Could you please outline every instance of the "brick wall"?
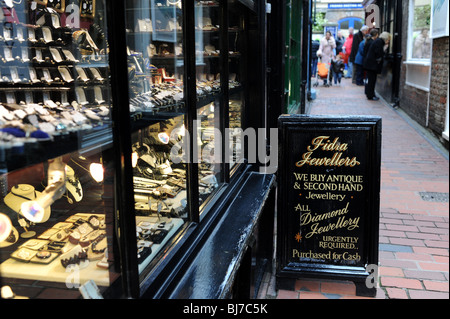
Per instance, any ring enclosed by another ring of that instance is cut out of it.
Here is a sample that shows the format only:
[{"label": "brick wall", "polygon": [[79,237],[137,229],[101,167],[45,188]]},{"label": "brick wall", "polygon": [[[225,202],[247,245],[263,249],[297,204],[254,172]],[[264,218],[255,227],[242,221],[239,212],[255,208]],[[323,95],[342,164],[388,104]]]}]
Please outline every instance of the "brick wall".
[{"label": "brick wall", "polygon": [[[447,91],[449,68],[449,37],[433,39],[433,47],[431,73],[430,97],[428,102],[428,92],[408,85],[406,83],[406,65],[402,63],[400,81],[400,90],[399,94],[400,104],[400,108],[406,112],[411,118],[424,127],[426,127],[439,138],[445,144],[442,138],[442,133],[445,127],[445,120],[447,96]],[[407,60],[408,24],[409,1],[404,1],[402,10],[404,14],[402,24],[402,36],[401,51],[403,55],[402,62]],[[427,125],[427,108],[429,102],[428,126]]]},{"label": "brick wall", "polygon": [[[428,92],[422,90],[408,85],[405,83],[405,79],[404,77],[401,83],[400,96],[400,108],[406,112],[411,118],[421,125],[425,127],[426,125],[426,118],[428,99]],[[406,69],[405,64],[402,69]],[[406,71],[402,71],[402,73],[406,74]]]},{"label": "brick wall", "polygon": [[433,52],[431,73],[430,94],[430,98],[429,127],[436,135],[440,136],[445,127],[446,108],[448,96],[449,57],[449,37],[434,39],[433,42]]},{"label": "brick wall", "polygon": [[406,83],[406,73],[407,65],[403,64],[403,62],[407,60],[407,53],[409,12],[409,1],[403,1],[402,6],[403,17],[402,24],[402,36],[401,51],[403,55],[401,70],[399,93],[399,107],[403,110],[413,119],[424,127],[426,123],[426,114],[428,99],[428,94],[424,91],[408,85]]}]

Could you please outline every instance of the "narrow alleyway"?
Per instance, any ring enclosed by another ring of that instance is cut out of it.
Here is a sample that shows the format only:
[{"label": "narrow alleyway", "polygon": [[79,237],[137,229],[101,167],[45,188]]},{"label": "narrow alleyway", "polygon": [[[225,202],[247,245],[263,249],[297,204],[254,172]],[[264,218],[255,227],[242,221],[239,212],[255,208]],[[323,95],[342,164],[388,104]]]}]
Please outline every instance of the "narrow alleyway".
[{"label": "narrow alleyway", "polygon": [[[383,299],[449,299],[449,167],[448,152],[423,130],[419,129],[401,110],[395,110],[381,99],[377,101],[368,101],[364,94],[364,88],[352,84],[350,79],[343,79],[341,86],[323,87],[322,82],[317,89],[317,99],[312,102],[309,114],[377,115],[382,117],[382,148],[380,212],[379,263],[379,286],[376,298]],[[345,299],[364,298],[355,296],[355,285],[351,282],[308,280],[297,280],[295,291],[275,290],[273,277],[268,274],[260,291],[260,298],[295,299]]]}]

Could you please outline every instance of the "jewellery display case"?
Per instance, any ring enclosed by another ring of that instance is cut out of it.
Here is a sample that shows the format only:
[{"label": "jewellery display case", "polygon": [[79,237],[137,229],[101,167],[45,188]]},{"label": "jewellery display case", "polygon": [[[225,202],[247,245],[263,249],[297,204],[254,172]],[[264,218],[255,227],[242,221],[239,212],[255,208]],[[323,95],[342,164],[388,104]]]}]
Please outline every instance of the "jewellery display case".
[{"label": "jewellery display case", "polygon": [[[249,0],[118,0],[111,7],[106,0],[8,0],[0,2],[2,9],[0,33],[0,163],[1,174],[0,233],[0,286],[6,287],[3,297],[55,298],[60,292],[69,298],[98,297],[164,298],[185,273],[193,259],[210,239],[219,220],[232,215],[227,209],[235,198],[266,198],[268,178],[254,173],[256,166],[248,162],[244,149],[244,130],[252,125],[255,130],[264,126],[264,92],[257,80],[264,77],[265,67],[260,55],[265,43],[253,35],[260,33],[262,21],[255,3]],[[256,206],[243,208],[234,203],[234,213],[259,214],[265,199]],[[243,238],[236,227],[234,238]],[[254,183],[248,194],[246,183]],[[219,273],[229,273],[225,267]]]},{"label": "jewellery display case", "polygon": [[[236,1],[229,1],[236,12],[228,13],[226,1],[135,1],[126,1],[126,37],[132,141],[133,185],[136,217],[139,287],[146,286],[160,254],[167,252],[172,243],[180,238],[209,211],[226,187],[232,171],[238,171],[242,117],[245,99],[242,82],[245,77],[245,55],[240,49],[244,40],[244,17],[236,6],[244,7]],[[230,147],[229,161],[223,157],[224,144]],[[231,130],[230,139],[222,133],[228,126]],[[159,236],[155,242],[149,234],[154,232]],[[194,39],[187,42],[183,39]]]},{"label": "jewellery display case", "polygon": [[114,252],[114,172],[108,44],[106,34],[105,0],[89,1],[97,4],[90,15],[83,15],[79,8],[87,1],[55,0],[36,1],[20,0],[16,1],[1,1],[0,26],[0,163],[1,167],[0,214],[0,234],[0,266],[2,297],[55,298],[60,294],[73,297],[106,292],[118,276]]},{"label": "jewellery display case", "polygon": [[136,231],[138,273],[142,274],[144,270],[148,271],[157,260],[159,255],[189,219],[187,208],[187,197],[186,168],[183,163],[174,163],[170,155],[172,147],[180,141],[185,133],[185,124],[186,105],[184,97],[184,72],[182,14],[181,2],[153,1],[126,1],[126,46],[128,62],[129,94],[130,101],[129,105],[132,122],[131,140],[132,148],[132,166]]}]

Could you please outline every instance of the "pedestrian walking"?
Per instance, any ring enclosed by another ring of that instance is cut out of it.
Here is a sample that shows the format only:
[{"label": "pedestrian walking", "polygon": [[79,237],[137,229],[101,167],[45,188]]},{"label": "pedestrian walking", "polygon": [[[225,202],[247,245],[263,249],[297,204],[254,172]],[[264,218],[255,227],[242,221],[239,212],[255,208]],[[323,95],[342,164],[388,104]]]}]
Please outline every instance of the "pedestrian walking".
[{"label": "pedestrian walking", "polygon": [[345,66],[342,60],[341,55],[335,55],[337,56],[333,59],[332,60],[331,64],[332,76],[334,80],[334,84],[337,85],[339,82],[339,86],[341,84],[341,80]]},{"label": "pedestrian walking", "polygon": [[365,71],[363,65],[364,61],[364,57],[366,56],[368,49],[373,41],[377,38],[378,38],[378,30],[376,29],[372,29],[369,34],[366,35],[364,40],[360,43],[359,47],[358,52],[355,58],[356,74],[356,85],[361,86],[365,85],[365,78],[364,73]]},{"label": "pedestrian walking", "polygon": [[342,32],[340,29],[337,33],[336,40],[335,38],[336,44],[336,55],[338,55],[343,51],[343,47],[345,42],[345,38],[342,34]]},{"label": "pedestrian walking", "polygon": [[311,56],[311,73],[312,77],[315,77],[317,72],[317,68],[318,60],[317,51],[319,50],[320,42],[319,40],[313,40],[311,46],[311,51],[312,49]]},{"label": "pedestrian walking", "polygon": [[316,55],[322,59],[322,63],[330,63],[332,58],[334,55],[334,51],[333,51],[336,47],[336,42],[330,31],[327,31],[325,36],[321,39],[319,48]]},{"label": "pedestrian walking", "polygon": [[[325,37],[322,38],[320,42],[319,50],[317,51],[317,55],[320,59],[321,57],[321,62],[329,69],[330,64],[332,59],[334,55],[334,49],[336,48],[336,44],[335,40],[330,31],[327,31]],[[324,85],[327,86],[327,78],[325,78],[324,81]],[[331,83],[331,78],[330,80],[330,85]]]},{"label": "pedestrian walking", "polygon": [[[363,41],[365,36],[369,31],[369,27],[365,25],[359,30],[359,31],[353,38],[352,47],[349,59],[350,63],[354,63],[355,59],[357,53],[359,48],[359,44]],[[352,83],[356,84],[356,68],[353,68],[352,73]]]},{"label": "pedestrian walking", "polygon": [[366,71],[367,75],[367,83],[365,87],[365,93],[368,99],[376,101],[380,99],[375,96],[375,88],[377,79],[377,75],[381,73],[382,70],[385,52],[389,46],[391,35],[387,32],[383,32],[380,36],[371,43],[364,60],[363,66]]},{"label": "pedestrian walking", "polygon": [[353,40],[354,35],[353,34],[354,30],[351,26],[349,29],[349,34],[347,38],[344,43],[343,48],[343,52],[346,56],[345,61],[346,59],[347,68],[347,72],[345,76],[345,78],[351,78],[352,72],[353,63],[349,61],[349,58],[351,51]]}]

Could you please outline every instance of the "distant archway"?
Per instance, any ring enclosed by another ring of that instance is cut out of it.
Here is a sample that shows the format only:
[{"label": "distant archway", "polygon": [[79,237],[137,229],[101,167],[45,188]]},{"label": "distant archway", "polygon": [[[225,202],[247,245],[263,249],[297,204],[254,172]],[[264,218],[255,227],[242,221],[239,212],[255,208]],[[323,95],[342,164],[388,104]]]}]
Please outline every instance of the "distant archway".
[{"label": "distant archway", "polygon": [[348,29],[351,27],[355,30],[359,30],[364,25],[363,20],[363,19],[356,17],[347,17],[338,21],[338,29]]}]

